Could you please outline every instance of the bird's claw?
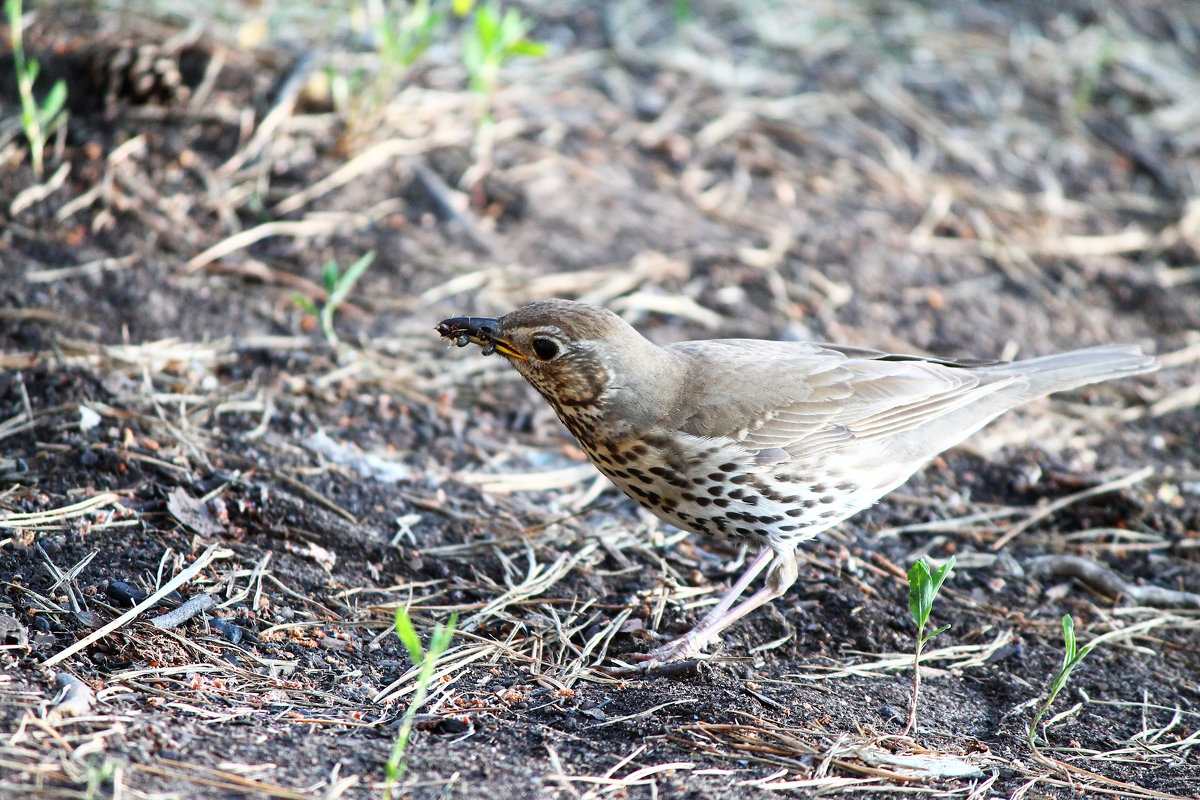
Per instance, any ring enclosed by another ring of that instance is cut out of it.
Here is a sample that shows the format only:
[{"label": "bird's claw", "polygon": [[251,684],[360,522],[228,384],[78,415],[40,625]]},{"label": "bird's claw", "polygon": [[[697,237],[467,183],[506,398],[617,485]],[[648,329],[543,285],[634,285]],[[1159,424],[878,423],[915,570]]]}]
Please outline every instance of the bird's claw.
[{"label": "bird's claw", "polygon": [[[671,677],[694,676],[701,674],[703,665],[708,663],[708,659],[694,658],[680,661],[664,661],[657,659],[650,659],[636,665],[621,663],[617,666],[602,668],[604,673],[614,677],[652,676]],[[645,656],[650,654],[637,654]]]},{"label": "bird's claw", "polygon": [[688,636],[683,636],[645,653],[633,653],[623,654],[623,658],[636,663],[622,666],[619,670],[619,674],[676,674],[697,672],[700,664],[713,658],[703,653]]}]

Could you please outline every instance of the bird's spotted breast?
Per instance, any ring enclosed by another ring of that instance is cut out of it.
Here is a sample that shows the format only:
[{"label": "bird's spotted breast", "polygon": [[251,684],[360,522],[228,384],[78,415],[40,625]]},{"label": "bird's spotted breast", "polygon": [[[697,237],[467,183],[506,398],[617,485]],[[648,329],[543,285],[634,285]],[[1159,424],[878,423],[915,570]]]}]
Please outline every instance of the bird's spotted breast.
[{"label": "bird's spotted breast", "polygon": [[619,440],[596,435],[598,420],[586,421],[570,414],[560,414],[595,466],[621,490],[657,516],[682,529],[699,534],[751,540],[760,546],[802,541],[854,513],[853,487],[831,489],[792,469],[786,482],[780,483],[769,467],[755,464],[752,454],[732,442],[679,435],[672,437],[649,435]]},{"label": "bird's spotted breast", "polygon": [[556,402],[550,401],[559,419],[580,444],[593,462],[596,463],[595,453],[599,444],[599,427],[601,419],[601,415],[596,407],[572,406],[563,406]]}]

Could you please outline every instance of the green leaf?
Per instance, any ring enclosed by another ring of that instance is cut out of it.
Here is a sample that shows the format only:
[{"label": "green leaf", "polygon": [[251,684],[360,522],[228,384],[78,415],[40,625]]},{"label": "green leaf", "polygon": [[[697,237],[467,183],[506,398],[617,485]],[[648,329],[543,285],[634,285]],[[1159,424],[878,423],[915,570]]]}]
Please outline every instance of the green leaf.
[{"label": "green leaf", "polygon": [[366,253],[347,269],[345,273],[335,278],[334,285],[327,300],[327,305],[335,308],[343,302],[356,282],[373,262],[376,254],[374,249]]},{"label": "green leaf", "polygon": [[319,313],[317,308],[310,298],[299,294],[293,294],[293,302],[303,310],[309,314],[316,315]]},{"label": "green leaf", "polygon": [[447,649],[451,641],[456,628],[458,616],[457,612],[453,612],[450,617],[447,623],[437,625],[431,638],[430,648],[430,652],[434,654],[439,655]]},{"label": "green leaf", "polygon": [[506,44],[518,40],[523,37],[527,30],[527,25],[517,10],[511,8],[506,10],[501,19],[499,28],[500,40]]},{"label": "green leaf", "polygon": [[484,57],[484,51],[481,42],[475,37],[465,36],[462,41],[462,52],[464,65],[473,76],[481,71]]},{"label": "green leaf", "polygon": [[532,57],[543,57],[547,52],[547,47],[544,43],[524,39],[514,44],[509,51],[514,55]]},{"label": "green leaf", "polygon": [[933,581],[932,590],[933,595],[936,596],[940,590],[946,578],[952,569],[956,561],[955,556],[951,555],[945,563],[935,571],[932,577]]},{"label": "green leaf", "polygon": [[1072,663],[1075,659],[1077,650],[1077,645],[1074,630],[1074,624],[1072,616],[1068,614],[1063,616],[1062,623],[1064,642],[1064,655],[1062,667],[1063,671],[1069,670]]},{"label": "green leaf", "polygon": [[340,272],[336,261],[331,260],[322,268],[322,282],[327,295],[330,296],[336,287]]},{"label": "green leaf", "polygon": [[398,636],[408,652],[414,665],[421,664],[424,654],[420,641],[405,607],[399,607],[396,612],[394,625]]},{"label": "green leaf", "polygon": [[58,115],[63,108],[67,98],[67,86],[64,80],[61,79],[54,84],[43,103],[42,111],[44,120],[48,122]]},{"label": "green leaf", "polygon": [[23,40],[22,7],[21,0],[6,0],[5,9],[10,28],[10,38],[17,72],[20,73],[23,60]]},{"label": "green leaf", "polygon": [[928,618],[931,600],[928,591],[930,576],[927,565],[921,559],[913,563],[908,574],[909,590],[909,608],[913,619],[919,628],[923,628]]},{"label": "green leaf", "polygon": [[499,17],[494,5],[488,4],[477,9],[475,13],[475,34],[484,51],[491,51],[498,38],[499,28]]},{"label": "green leaf", "polygon": [[474,0],[453,0],[452,5],[453,11],[458,17],[462,18],[468,15],[474,5]]}]

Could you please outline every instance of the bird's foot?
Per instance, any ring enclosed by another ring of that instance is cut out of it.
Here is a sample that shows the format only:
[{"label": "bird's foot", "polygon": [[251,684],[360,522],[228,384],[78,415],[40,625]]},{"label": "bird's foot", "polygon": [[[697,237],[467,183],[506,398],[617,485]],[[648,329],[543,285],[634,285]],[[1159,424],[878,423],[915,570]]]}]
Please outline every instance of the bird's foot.
[{"label": "bird's foot", "polygon": [[711,658],[701,653],[704,644],[689,635],[684,635],[646,653],[624,654],[633,664],[614,670],[614,674],[633,674],[655,672],[696,672],[700,663]]},{"label": "bird's foot", "polygon": [[650,661],[636,665],[618,662],[618,666],[608,666],[601,668],[602,672],[610,676],[618,678],[641,677],[695,678],[703,673],[703,668],[710,662],[705,658],[698,659],[694,658],[688,660],[668,662],[658,662]]},{"label": "bird's foot", "polygon": [[645,653],[632,654],[628,657],[640,664],[643,668],[649,669],[672,663],[689,660],[701,655],[702,646],[697,646],[692,638],[686,635]]}]

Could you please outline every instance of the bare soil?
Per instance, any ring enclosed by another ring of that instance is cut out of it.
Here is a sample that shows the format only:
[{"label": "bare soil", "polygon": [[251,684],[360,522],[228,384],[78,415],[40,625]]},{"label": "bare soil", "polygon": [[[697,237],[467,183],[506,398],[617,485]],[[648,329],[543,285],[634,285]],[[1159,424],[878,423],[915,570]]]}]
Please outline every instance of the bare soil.
[{"label": "bare soil", "polygon": [[[319,77],[376,65],[342,20],[289,19],[291,36],[235,45],[274,20],[255,5],[192,28],[170,7],[153,20],[89,3],[62,14],[36,5],[24,35],[45,76],[68,81],[71,117],[39,181],[30,168],[12,80],[0,80],[0,746],[0,797],[382,797],[385,764],[417,681],[411,658],[390,628],[396,607],[408,607],[422,637],[456,613],[458,630],[419,712],[396,797],[850,797],[1200,797],[1200,267],[1198,104],[1200,5],[1189,3],[730,3],[688,2],[689,19],[673,17],[672,3],[523,4],[550,55],[509,65],[494,103],[492,162],[480,170],[479,113],[451,40],[433,47],[384,99],[336,107],[318,91]],[[542,401],[500,360],[445,348],[432,328],[443,316],[496,313],[550,295],[612,306],[657,342],[703,337],[810,338],[908,352],[1012,358],[1119,340],[1160,354],[1162,371],[1058,397],[1013,413],[934,463],[892,496],[803,548],[801,579],[785,597],[730,629],[713,659],[680,670],[615,677],[607,670],[693,623],[737,574],[742,553],[668,529],[602,481]],[[932,619],[951,626],[926,648],[917,730],[906,736],[914,637],[904,573],[919,556],[958,559]],[[296,296],[321,307],[325,264],[349,265],[370,250],[376,259],[335,314],[336,343]],[[1061,663],[1065,613],[1082,641],[1100,640],[1054,703],[1031,751],[1026,731]],[[96,697],[76,710],[55,705],[55,673],[81,679]],[[148,620],[204,594],[215,607],[168,631]],[[202,557],[199,573],[158,602],[143,601]],[[147,606],[97,640],[63,653],[139,604]]]}]

